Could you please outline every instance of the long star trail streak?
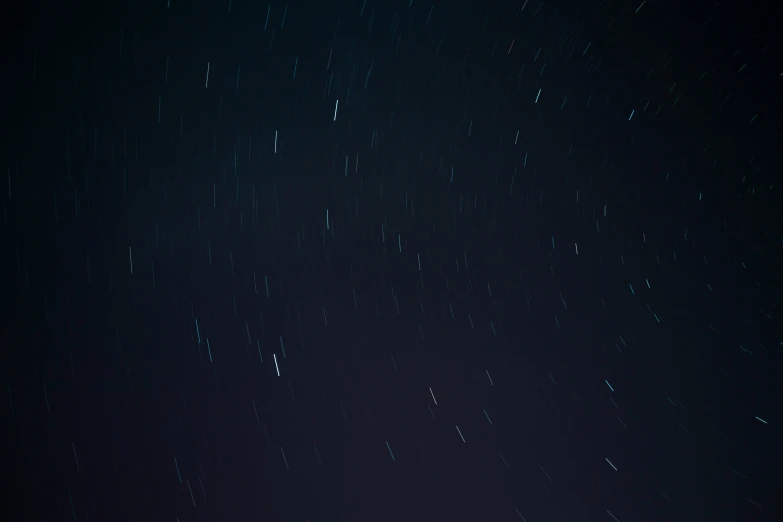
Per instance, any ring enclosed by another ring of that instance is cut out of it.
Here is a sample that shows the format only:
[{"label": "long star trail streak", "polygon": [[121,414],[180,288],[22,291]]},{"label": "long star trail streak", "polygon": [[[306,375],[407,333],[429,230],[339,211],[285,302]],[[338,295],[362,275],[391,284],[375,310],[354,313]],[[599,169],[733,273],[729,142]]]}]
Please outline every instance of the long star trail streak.
[{"label": "long star trail streak", "polygon": [[290,470],[287,459],[284,452],[283,448],[282,447],[280,448],[282,457],[287,471],[291,471]]},{"label": "long star trail streak", "polygon": [[316,445],[315,446],[315,442],[313,442],[313,448],[315,452],[319,465],[323,465],[322,464],[321,458]]},{"label": "long star trail streak", "polygon": [[[355,2],[323,4],[163,0],[147,5],[86,4],[82,10],[31,10],[25,20],[24,43],[9,47],[0,225],[5,240],[3,368],[8,455],[33,482],[5,473],[22,491],[9,497],[10,520],[105,519],[217,519],[343,520],[364,519],[415,520],[607,520],[677,520],[692,511],[706,520],[773,520],[777,492],[764,465],[781,460],[775,390],[781,371],[779,321],[783,251],[778,143],[783,49],[761,36],[775,33],[773,4],[743,10],[721,1],[698,15],[689,3],[577,3]],[[650,30],[673,18],[666,31]]]},{"label": "long star trail streak", "polygon": [[271,11],[271,4],[269,4],[267,11],[265,20],[264,24],[264,28],[263,31],[266,32],[267,30],[269,18]]},{"label": "long star trail streak", "polygon": [[76,466],[77,473],[81,473],[81,470],[78,457],[76,452],[75,443],[72,442],[72,448]]},{"label": "long star trail streak", "polygon": [[174,457],[174,461],[177,473],[178,479],[180,484],[182,484],[182,479],[178,464],[176,457]]},{"label": "long star trail streak", "polygon": [[386,445],[392,460],[393,461],[395,461],[396,460],[392,451],[389,445],[388,441],[386,441]]},{"label": "long star trail streak", "polygon": [[73,517],[74,521],[75,522],[77,522],[77,517],[75,512],[75,508],[74,508],[72,496],[70,491],[68,491],[68,493],[69,501]]},{"label": "long star trail streak", "polygon": [[186,481],[187,485],[188,491],[189,492],[193,507],[195,508],[196,506],[195,499],[192,492],[191,486],[189,480]]}]

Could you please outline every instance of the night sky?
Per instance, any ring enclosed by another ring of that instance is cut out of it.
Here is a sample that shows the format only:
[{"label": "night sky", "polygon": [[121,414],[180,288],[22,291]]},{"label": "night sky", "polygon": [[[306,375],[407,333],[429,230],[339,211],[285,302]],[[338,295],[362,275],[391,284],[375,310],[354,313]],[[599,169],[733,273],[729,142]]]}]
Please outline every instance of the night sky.
[{"label": "night sky", "polygon": [[0,456],[9,521],[255,521],[328,522],[771,521],[779,517],[781,487],[783,223],[780,190],[783,54],[771,6],[760,2],[367,0],[250,2],[246,0],[148,0],[116,2],[23,2],[3,7],[0,257],[2,261],[0,356],[2,450]]}]

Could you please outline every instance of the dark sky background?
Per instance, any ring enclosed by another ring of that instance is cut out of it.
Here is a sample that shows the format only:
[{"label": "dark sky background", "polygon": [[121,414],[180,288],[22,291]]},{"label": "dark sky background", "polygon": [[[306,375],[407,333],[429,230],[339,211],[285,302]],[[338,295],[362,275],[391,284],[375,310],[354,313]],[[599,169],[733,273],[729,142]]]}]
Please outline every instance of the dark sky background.
[{"label": "dark sky background", "polygon": [[780,184],[782,62],[772,7],[759,2],[341,0],[337,1],[147,0],[123,2],[25,2],[3,7],[1,240],[3,317],[0,344],[2,468],[9,521],[515,521],[773,521],[781,513],[781,269],[783,265]]}]

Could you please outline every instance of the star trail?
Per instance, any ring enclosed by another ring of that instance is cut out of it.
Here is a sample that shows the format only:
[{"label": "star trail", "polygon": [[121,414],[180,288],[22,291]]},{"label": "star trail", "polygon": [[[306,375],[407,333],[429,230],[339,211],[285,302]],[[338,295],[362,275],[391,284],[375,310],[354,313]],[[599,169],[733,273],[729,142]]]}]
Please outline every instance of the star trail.
[{"label": "star trail", "polygon": [[4,476],[11,520],[118,521],[631,521],[777,520],[780,512],[781,418],[783,226],[779,185],[783,75],[779,35],[765,5],[739,2],[339,0],[335,2],[218,0],[34,3],[6,9],[3,75],[2,206],[3,316],[0,339]]}]

